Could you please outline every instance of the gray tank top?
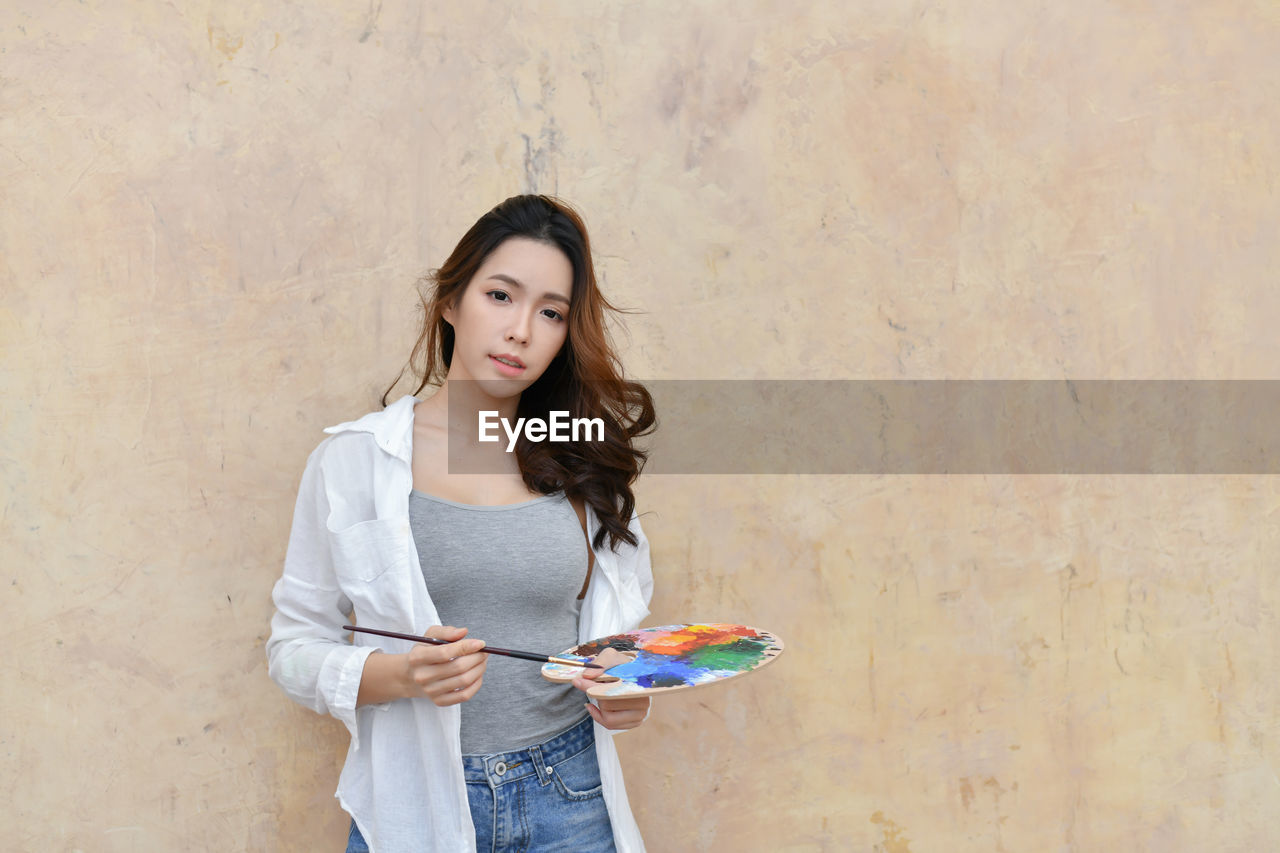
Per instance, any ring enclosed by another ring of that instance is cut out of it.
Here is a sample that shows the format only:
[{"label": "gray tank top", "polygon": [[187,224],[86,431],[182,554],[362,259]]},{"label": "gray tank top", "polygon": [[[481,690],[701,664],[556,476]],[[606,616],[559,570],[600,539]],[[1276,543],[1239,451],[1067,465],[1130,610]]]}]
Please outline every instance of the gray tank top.
[{"label": "gray tank top", "polygon": [[[427,588],[443,624],[469,628],[468,635],[494,646],[553,654],[577,645],[581,601],[577,600],[587,573],[587,545],[577,514],[563,493],[538,497],[524,503],[496,506],[477,506],[462,504],[412,490],[409,503],[409,518]],[[541,678],[539,663],[490,654],[482,686],[472,698],[461,705],[461,742],[463,754],[489,754],[525,748],[565,729],[585,717],[585,694],[570,685],[556,685]]]}]

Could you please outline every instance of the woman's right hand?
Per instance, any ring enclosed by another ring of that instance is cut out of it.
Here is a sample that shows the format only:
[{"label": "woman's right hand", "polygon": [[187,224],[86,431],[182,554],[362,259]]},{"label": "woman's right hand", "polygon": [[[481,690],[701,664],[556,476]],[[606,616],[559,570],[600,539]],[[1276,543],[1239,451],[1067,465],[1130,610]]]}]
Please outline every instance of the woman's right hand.
[{"label": "woman's right hand", "polygon": [[424,636],[448,641],[448,645],[417,644],[406,656],[406,683],[409,695],[430,698],[435,705],[443,707],[468,701],[480,688],[489,655],[480,652],[486,643],[477,639],[464,639],[468,629],[449,626],[432,626]]},{"label": "woman's right hand", "polygon": [[409,652],[400,654],[376,652],[366,658],[358,693],[357,706],[383,703],[403,698],[429,698],[435,704],[442,707],[468,701],[481,686],[488,655],[477,651],[486,645],[483,640],[465,639],[468,629],[449,626],[432,626],[424,636],[447,641],[447,645],[415,644]]}]

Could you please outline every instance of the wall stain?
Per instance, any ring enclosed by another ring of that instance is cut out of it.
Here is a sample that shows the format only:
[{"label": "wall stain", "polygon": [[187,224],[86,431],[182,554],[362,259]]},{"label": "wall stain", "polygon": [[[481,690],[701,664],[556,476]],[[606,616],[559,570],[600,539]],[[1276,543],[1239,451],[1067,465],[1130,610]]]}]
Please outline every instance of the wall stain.
[{"label": "wall stain", "polygon": [[216,33],[213,23],[207,23],[207,35],[210,46],[223,54],[227,60],[233,60],[237,52],[243,47],[244,39],[243,34],[233,41],[227,32],[219,27]]},{"label": "wall stain", "polygon": [[904,829],[890,819],[885,817],[881,811],[875,811],[870,818],[871,822],[880,826],[882,831],[883,837],[881,842],[875,846],[874,850],[886,853],[911,853],[909,845],[909,839],[903,836]]},{"label": "wall stain", "polygon": [[382,10],[382,2],[379,0],[376,5],[371,2],[364,30],[358,39],[359,43],[365,43],[375,30]]}]

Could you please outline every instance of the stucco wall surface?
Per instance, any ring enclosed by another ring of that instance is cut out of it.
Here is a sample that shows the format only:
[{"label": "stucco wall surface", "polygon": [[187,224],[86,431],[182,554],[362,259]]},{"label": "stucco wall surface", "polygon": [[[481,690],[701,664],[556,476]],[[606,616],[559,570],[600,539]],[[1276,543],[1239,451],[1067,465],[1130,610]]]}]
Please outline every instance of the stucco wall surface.
[{"label": "stucco wall surface", "polygon": [[[642,378],[1275,379],[1279,360],[1280,12],[1273,3],[770,2],[626,3],[18,3],[0,15],[0,585],[8,646],[0,679],[0,792],[7,850],[340,850],[347,823],[332,795],[347,739],[341,725],[292,704],[267,680],[263,645],[300,471],[322,428],[369,410],[407,356],[416,325],[414,283],[489,206],[518,191],[559,193],[585,212],[606,294],[635,313],[618,339],[630,374]],[[952,851],[1280,849],[1278,634],[1280,482],[1263,476],[990,476],[647,476],[637,486],[658,580],[650,625],[696,618],[741,621],[778,632],[789,651],[758,676],[661,700],[647,725],[620,738],[632,804],[651,849]]]}]

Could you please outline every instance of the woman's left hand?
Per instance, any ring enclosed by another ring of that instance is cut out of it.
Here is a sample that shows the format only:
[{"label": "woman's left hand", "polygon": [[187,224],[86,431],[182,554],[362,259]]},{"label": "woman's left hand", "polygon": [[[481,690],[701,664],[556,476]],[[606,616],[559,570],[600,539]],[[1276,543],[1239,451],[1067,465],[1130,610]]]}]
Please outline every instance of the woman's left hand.
[{"label": "woman's left hand", "polygon": [[[632,697],[614,699],[602,698],[596,699],[597,705],[587,704],[587,712],[598,723],[609,730],[622,730],[635,728],[645,721],[650,708],[650,697]],[[573,685],[584,692],[591,687],[594,680],[604,674],[606,669],[627,661],[627,657],[612,649],[606,649],[592,660],[600,664],[605,669],[584,669],[582,674],[573,680]]]}]

